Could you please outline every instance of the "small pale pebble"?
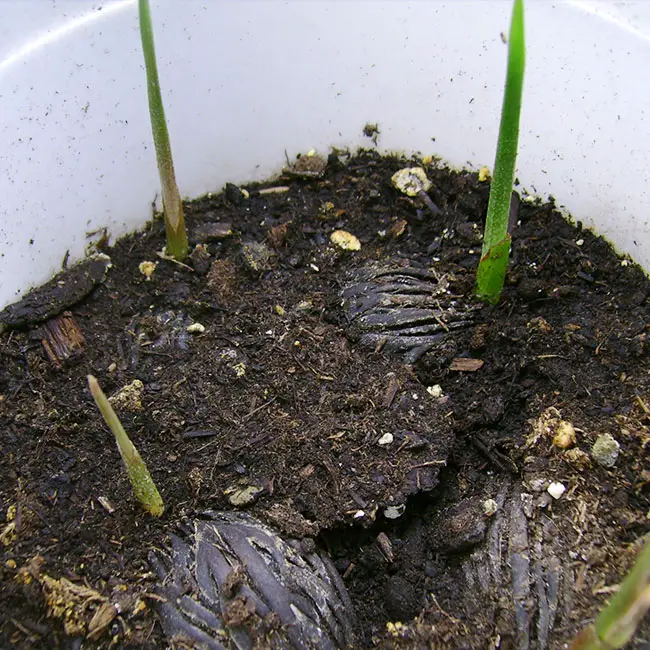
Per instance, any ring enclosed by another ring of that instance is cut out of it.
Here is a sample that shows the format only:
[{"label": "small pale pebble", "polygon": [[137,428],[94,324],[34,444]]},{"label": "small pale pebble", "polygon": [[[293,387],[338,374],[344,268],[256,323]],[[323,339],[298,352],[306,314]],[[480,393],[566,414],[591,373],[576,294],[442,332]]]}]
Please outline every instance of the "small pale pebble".
[{"label": "small pale pebble", "polygon": [[356,236],[344,230],[336,230],[330,234],[330,241],[336,246],[344,250],[351,251],[358,251],[362,248],[360,242]]},{"label": "small pale pebble", "polygon": [[296,307],[296,311],[306,312],[310,311],[313,307],[313,303],[309,300],[305,300],[298,303]]},{"label": "small pale pebble", "polygon": [[548,494],[556,500],[560,498],[564,493],[566,491],[566,487],[562,483],[558,482],[552,482],[547,489]]},{"label": "small pale pebble", "polygon": [[359,519],[365,517],[365,513],[363,510],[359,510],[355,512],[353,516],[354,519]]},{"label": "small pale pebble", "polygon": [[582,246],[584,244],[584,240],[583,239],[579,239],[575,242],[577,246]]},{"label": "small pale pebble", "polygon": [[196,322],[191,324],[187,327],[187,332],[193,334],[203,334],[205,331],[205,326],[200,323]]},{"label": "small pale pebble", "polygon": [[402,504],[397,506],[389,506],[385,508],[384,512],[384,516],[388,519],[397,519],[403,515],[406,509],[406,505]]},{"label": "small pale pebble", "polygon": [[142,395],[144,390],[144,386],[141,380],[135,379],[130,384],[123,386],[117,394],[109,397],[109,401],[115,409],[124,409],[133,412],[141,411],[143,407],[141,400]]},{"label": "small pale pebble", "polygon": [[535,492],[538,492],[542,490],[544,486],[544,479],[540,478],[534,478],[527,482],[531,490]]},{"label": "small pale pebble", "polygon": [[157,262],[148,261],[144,261],[139,264],[139,270],[142,275],[144,275],[147,280],[150,280],[152,275],[155,270],[157,266]]},{"label": "small pale pebble", "polygon": [[614,466],[618,457],[620,450],[620,444],[608,433],[599,435],[592,448],[591,454],[595,461],[603,467],[610,468]]},{"label": "small pale pebble", "polygon": [[427,177],[424,169],[417,167],[412,167],[399,170],[392,175],[391,180],[394,187],[405,194],[412,197],[418,196],[419,192],[426,192],[431,188],[431,183]]},{"label": "small pale pebble", "polygon": [[263,490],[261,487],[250,485],[237,485],[229,488],[224,491],[224,495],[227,496],[229,503],[236,507],[243,507],[252,504]]},{"label": "small pale pebble", "polygon": [[569,462],[574,468],[582,471],[589,468],[592,464],[590,456],[583,450],[576,448],[566,450],[563,454],[563,458]]},{"label": "small pale pebble", "polygon": [[576,442],[576,432],[574,426],[569,422],[561,419],[557,424],[554,437],[553,438],[553,444],[560,449],[568,449],[574,446]]},{"label": "small pale pebble", "polygon": [[490,517],[494,515],[498,509],[498,503],[493,499],[486,499],[482,504],[483,513],[488,517]]},{"label": "small pale pebble", "polygon": [[390,433],[384,433],[386,434],[382,435],[377,444],[384,446],[388,445],[392,443],[394,439],[394,436]]},{"label": "small pale pebble", "polygon": [[441,386],[439,385],[435,385],[427,387],[427,391],[432,397],[437,398],[441,397],[443,395],[443,391]]}]

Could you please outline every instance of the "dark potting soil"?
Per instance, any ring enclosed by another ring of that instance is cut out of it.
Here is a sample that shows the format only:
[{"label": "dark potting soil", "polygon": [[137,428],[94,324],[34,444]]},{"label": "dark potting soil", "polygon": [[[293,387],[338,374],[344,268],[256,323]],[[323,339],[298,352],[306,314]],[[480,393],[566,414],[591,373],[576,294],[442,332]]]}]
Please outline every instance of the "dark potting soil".
[{"label": "dark potting soil", "polygon": [[[632,562],[648,523],[650,480],[647,445],[650,404],[647,279],[635,265],[616,256],[606,242],[564,220],[552,203],[517,201],[511,264],[502,301],[495,307],[475,302],[472,293],[489,187],[473,173],[449,171],[437,163],[367,153],[330,155],[326,169],[294,170],[284,178],[242,189],[234,187],[185,205],[195,250],[186,265],[159,258],[164,238],[161,221],[105,250],[112,265],[75,288],[66,311],[58,317],[35,305],[31,318],[22,316],[0,338],[0,556],[0,648],[164,648],[167,642],[154,612],[156,577],[148,560],[151,549],[165,547],[178,524],[204,511],[246,510],[288,538],[312,539],[331,557],[348,590],[358,622],[358,648],[559,648],[599,610]],[[167,507],[160,520],[145,515],[134,501],[114,442],[86,389],[89,372],[99,379],[152,473]],[[423,166],[433,184],[427,199],[406,197],[391,186],[392,173],[411,165]],[[329,239],[337,229],[358,237],[360,251],[345,251]],[[157,264],[148,279],[139,265],[146,261]],[[650,632],[644,625],[636,636],[640,648]],[[52,288],[66,292],[65,275]],[[606,453],[591,454],[596,440]]]}]

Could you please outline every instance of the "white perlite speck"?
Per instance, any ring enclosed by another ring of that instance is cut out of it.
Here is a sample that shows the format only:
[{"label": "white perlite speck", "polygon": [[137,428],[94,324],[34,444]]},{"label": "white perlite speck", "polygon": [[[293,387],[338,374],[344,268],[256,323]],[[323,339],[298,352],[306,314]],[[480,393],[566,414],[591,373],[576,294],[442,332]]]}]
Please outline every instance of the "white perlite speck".
[{"label": "white perlite speck", "polygon": [[443,395],[443,391],[442,387],[438,384],[435,385],[427,387],[427,391],[432,397],[437,398],[441,397]]},{"label": "white perlite speck", "polygon": [[552,482],[547,489],[548,494],[555,500],[559,499],[564,493],[566,491],[566,487],[562,483],[558,482]]},{"label": "white perlite speck", "polygon": [[403,504],[395,506],[389,506],[385,508],[384,512],[384,516],[388,519],[396,519],[403,515],[406,509],[406,505]]}]

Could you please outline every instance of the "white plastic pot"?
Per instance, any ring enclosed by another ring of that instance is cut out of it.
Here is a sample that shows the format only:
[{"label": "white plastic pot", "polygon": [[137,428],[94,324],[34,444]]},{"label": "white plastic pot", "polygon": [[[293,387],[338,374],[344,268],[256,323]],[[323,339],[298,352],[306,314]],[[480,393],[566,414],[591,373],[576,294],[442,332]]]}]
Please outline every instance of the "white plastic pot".
[{"label": "white plastic pot", "polygon": [[[508,29],[511,2],[304,0],[153,0],[152,10],[161,80],[181,193],[189,197],[220,189],[224,183],[260,179],[281,169],[287,154],[318,148],[371,145],[361,132],[367,121],[380,123],[380,149],[438,154],[456,166],[493,165],[507,52],[500,35]],[[83,256],[87,232],[106,226],[113,238],[145,225],[159,187],[150,130],[135,0],[116,0],[93,4],[83,0],[5,0],[0,6],[0,306],[11,301],[58,270],[67,250],[73,259]],[[553,195],[574,217],[610,239],[619,249],[650,270],[647,174],[650,146],[650,93],[642,75],[650,66],[650,4],[643,2],[554,2],[527,0],[526,13],[528,56],[518,174],[524,187],[541,196]]]}]

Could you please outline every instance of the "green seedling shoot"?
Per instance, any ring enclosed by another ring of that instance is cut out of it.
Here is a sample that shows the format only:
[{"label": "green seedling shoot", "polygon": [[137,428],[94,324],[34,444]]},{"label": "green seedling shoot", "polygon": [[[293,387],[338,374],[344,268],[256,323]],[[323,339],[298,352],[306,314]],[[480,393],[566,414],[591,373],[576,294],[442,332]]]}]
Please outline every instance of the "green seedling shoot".
[{"label": "green seedling shoot", "polygon": [[650,607],[650,543],[647,539],[636,560],[634,565],[607,606],[598,616],[595,622],[583,630],[572,642],[569,650],[617,650],[630,641],[638,625]]},{"label": "green seedling shoot", "polygon": [[493,179],[491,185],[481,258],[478,267],[476,292],[478,297],[493,304],[498,302],[503,288],[510,250],[511,237],[508,231],[508,225],[518,146],[520,113],[522,96],[525,61],[524,15],[523,0],[514,0],[509,39],[507,73]]},{"label": "green seedling shoot", "polygon": [[149,0],[139,0],[139,23],[146,70],[149,110],[153,136],[162,190],[163,206],[167,242],[166,253],[181,262],[187,255],[188,245],[182,203],[175,177],[171,148],[161,94],[154,45]]},{"label": "green seedling shoot", "polygon": [[91,393],[106,423],[114,434],[122,458],[135,495],[147,512],[154,516],[161,516],[164,511],[164,503],[148,470],[139,453],[128,437],[119,419],[94,376],[88,375],[87,379]]}]

